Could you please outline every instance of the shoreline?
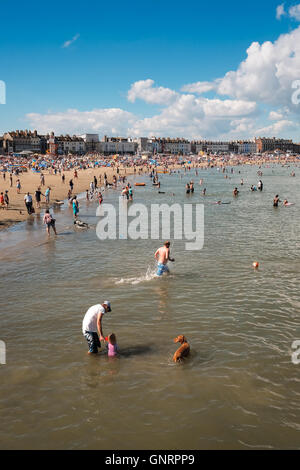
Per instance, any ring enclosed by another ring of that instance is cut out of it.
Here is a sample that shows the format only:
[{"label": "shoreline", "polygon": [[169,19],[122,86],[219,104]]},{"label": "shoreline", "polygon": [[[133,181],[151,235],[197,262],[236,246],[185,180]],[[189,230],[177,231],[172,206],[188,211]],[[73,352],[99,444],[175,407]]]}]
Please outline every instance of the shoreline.
[{"label": "shoreline", "polygon": [[[98,184],[100,188],[103,184],[103,177],[106,172],[108,180],[111,184],[113,175],[116,174],[116,168],[112,167],[101,167],[97,168],[77,169],[78,178],[74,177],[74,169],[70,170],[64,170],[65,179],[65,183],[62,182],[61,174],[54,174],[50,169],[43,172],[45,179],[45,185],[42,186],[40,180],[41,173],[34,173],[29,169],[27,173],[22,173],[17,176],[13,174],[13,185],[11,188],[8,174],[5,180],[1,178],[0,181],[1,192],[8,189],[9,201],[9,209],[0,207],[0,232],[4,231],[17,224],[26,220],[34,215],[28,215],[24,201],[24,197],[29,191],[33,198],[33,206],[37,214],[48,208],[54,209],[55,202],[67,200],[67,196],[69,188],[69,180],[72,179],[74,184],[73,195],[77,195],[86,191],[94,177],[101,177],[101,181]],[[229,162],[216,161],[196,163],[192,162],[190,166],[193,169],[208,169],[214,167],[227,167],[246,166],[277,165],[291,165],[299,163],[299,161],[288,161],[282,160],[272,161],[268,160],[244,161],[227,161]],[[119,176],[144,176],[148,174],[149,168],[142,166],[136,166],[136,173],[133,166],[127,167],[119,166]],[[50,195],[50,204],[45,203],[43,195],[40,209],[36,208],[36,203],[34,199],[34,192],[40,186],[42,194],[49,185],[51,190]],[[168,165],[168,170],[174,170],[183,169],[182,165],[175,163]],[[21,190],[19,195],[16,191],[16,182],[19,177],[21,184]],[[164,168],[161,162],[156,168],[159,172]]]},{"label": "shoreline", "polygon": [[[116,173],[115,169],[108,167],[95,168],[97,169],[90,168],[83,170],[77,170],[78,178],[74,178],[74,170],[68,170],[64,171],[65,179],[65,183],[62,183],[61,175],[58,172],[55,176],[48,171],[43,172],[46,184],[43,187],[40,183],[40,173],[34,173],[30,170],[17,176],[13,174],[13,185],[11,188],[8,177],[0,182],[1,192],[8,189],[9,201],[9,208],[0,208],[0,231],[4,231],[16,224],[25,221],[30,218],[36,214],[28,215],[24,201],[25,195],[29,192],[33,198],[33,206],[37,214],[42,213],[46,208],[53,209],[57,201],[67,201],[67,195],[69,188],[69,180],[72,179],[74,184],[73,195],[78,195],[85,192],[90,187],[89,185],[95,175],[99,181],[99,177],[101,174],[101,183],[98,184],[100,188],[103,184],[103,177],[106,172],[108,182],[112,182],[112,176]],[[48,186],[51,188],[50,197],[50,204],[45,203],[45,197],[41,196],[41,206],[39,210],[36,206],[36,202],[34,198],[34,192],[39,186],[43,194]],[[135,173],[133,168],[124,168],[122,167],[119,174],[123,176],[129,176]],[[16,181],[19,177],[21,184],[21,190],[19,195],[16,191]]]}]

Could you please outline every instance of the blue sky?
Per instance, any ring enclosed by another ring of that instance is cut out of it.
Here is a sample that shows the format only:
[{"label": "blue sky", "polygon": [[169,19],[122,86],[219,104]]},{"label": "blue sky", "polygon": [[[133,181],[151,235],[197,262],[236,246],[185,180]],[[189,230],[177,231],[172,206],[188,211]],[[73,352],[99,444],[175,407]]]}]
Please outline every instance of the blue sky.
[{"label": "blue sky", "polygon": [[[200,2],[188,0],[184,2],[156,0],[144,2],[105,2],[87,1],[80,5],[67,1],[59,2],[55,0],[46,5],[33,0],[29,3],[18,2],[13,5],[6,0],[1,0],[1,8],[0,51],[0,79],[6,82],[6,104],[0,104],[0,133],[13,129],[36,128],[41,132],[72,133],[95,132],[102,134],[185,136],[191,138],[249,138],[262,133],[292,138],[300,142],[299,107],[291,104],[291,83],[300,76],[300,51],[295,44],[300,37],[297,3],[286,3],[277,11],[280,2],[255,0],[246,3],[230,1]],[[212,84],[203,92],[189,86],[198,83]],[[256,41],[259,47],[252,46],[250,57],[247,50]],[[278,44],[281,35],[285,35],[285,40]],[[227,75],[231,70],[234,75],[228,79]],[[256,60],[259,66],[254,72]],[[287,47],[286,56],[282,51]]]}]

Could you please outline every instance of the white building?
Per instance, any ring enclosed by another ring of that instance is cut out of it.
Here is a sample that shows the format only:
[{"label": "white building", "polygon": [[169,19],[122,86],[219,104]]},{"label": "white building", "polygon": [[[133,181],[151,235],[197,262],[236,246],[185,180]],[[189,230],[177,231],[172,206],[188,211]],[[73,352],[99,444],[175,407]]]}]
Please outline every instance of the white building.
[{"label": "white building", "polygon": [[99,140],[99,135],[97,134],[84,134],[77,137],[82,138],[85,143],[85,148],[86,152],[95,152],[98,150]]},{"label": "white building", "polygon": [[98,152],[105,155],[124,154],[135,154],[138,147],[138,143],[129,138],[115,137],[109,137],[105,136],[97,145]]},{"label": "white building", "polygon": [[253,154],[257,152],[257,145],[255,141],[242,141],[237,143],[238,151],[239,154]]},{"label": "white building", "polygon": [[149,141],[149,146],[153,153],[164,153],[176,155],[188,155],[191,151],[191,143],[187,140],[179,138],[174,139],[170,138],[160,138],[152,137]]},{"label": "white building", "polygon": [[61,136],[63,135],[55,137],[57,148],[58,155],[59,154],[66,154],[70,153],[77,154],[84,154],[86,151],[86,146],[84,140],[80,137],[74,135],[72,137],[68,135],[64,136]]},{"label": "white building", "polygon": [[211,141],[196,141],[192,143],[192,148],[195,153],[198,154],[201,152],[206,152],[215,154],[220,153],[228,153],[230,149],[229,148],[230,145],[229,142],[215,141],[217,142]]}]

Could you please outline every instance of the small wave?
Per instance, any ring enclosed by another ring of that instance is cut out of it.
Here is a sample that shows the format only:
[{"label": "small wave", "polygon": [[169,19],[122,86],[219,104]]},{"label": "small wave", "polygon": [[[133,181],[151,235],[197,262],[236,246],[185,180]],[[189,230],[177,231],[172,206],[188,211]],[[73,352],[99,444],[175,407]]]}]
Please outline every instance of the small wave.
[{"label": "small wave", "polygon": [[139,276],[140,277],[122,278],[114,283],[117,285],[120,284],[130,284],[135,285],[144,282],[150,281],[157,277],[156,274],[156,269],[154,269],[150,267],[148,267],[146,273]]}]

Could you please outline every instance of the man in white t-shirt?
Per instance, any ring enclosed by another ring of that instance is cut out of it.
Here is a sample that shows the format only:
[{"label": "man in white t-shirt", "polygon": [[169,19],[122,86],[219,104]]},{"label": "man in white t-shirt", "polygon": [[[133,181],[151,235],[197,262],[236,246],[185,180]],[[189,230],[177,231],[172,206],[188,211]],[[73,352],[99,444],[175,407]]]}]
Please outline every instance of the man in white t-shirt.
[{"label": "man in white t-shirt", "polygon": [[102,348],[101,347],[100,341],[105,341],[102,330],[102,318],[104,314],[111,311],[110,301],[106,301],[102,304],[98,304],[93,306],[89,308],[84,317],[82,324],[82,330],[83,334],[87,340],[89,347],[89,354],[94,354],[98,353],[98,348]]},{"label": "man in white t-shirt", "polygon": [[28,214],[31,214],[32,212],[32,197],[29,192],[25,195],[24,199]]}]

